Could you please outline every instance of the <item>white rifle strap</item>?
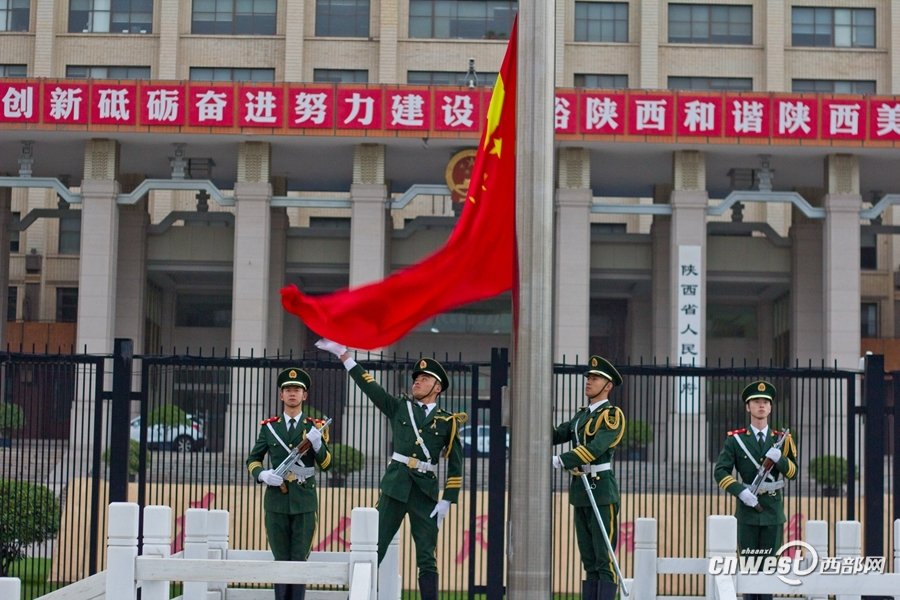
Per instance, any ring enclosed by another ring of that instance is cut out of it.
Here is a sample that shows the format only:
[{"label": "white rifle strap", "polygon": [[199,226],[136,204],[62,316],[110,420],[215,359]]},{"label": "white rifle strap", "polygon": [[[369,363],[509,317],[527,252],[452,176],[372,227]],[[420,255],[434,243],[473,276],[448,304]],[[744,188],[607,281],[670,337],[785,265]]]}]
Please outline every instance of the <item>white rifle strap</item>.
[{"label": "white rifle strap", "polygon": [[[756,469],[758,472],[761,466],[748,449],[741,438],[739,434],[735,434],[733,437],[745,454],[751,461],[755,469]],[[774,479],[771,474],[771,472],[768,472],[765,477],[774,482]]]},{"label": "white rifle strap", "polygon": [[273,428],[271,423],[267,423],[267,427],[275,438],[278,443],[290,454],[291,450],[278,435]]},{"label": "white rifle strap", "polygon": [[411,426],[413,430],[415,436],[420,447],[425,455],[427,460],[431,463],[431,456],[429,451],[425,445],[423,440],[419,434],[418,429],[412,408],[412,401],[407,400],[406,404],[411,421]]}]

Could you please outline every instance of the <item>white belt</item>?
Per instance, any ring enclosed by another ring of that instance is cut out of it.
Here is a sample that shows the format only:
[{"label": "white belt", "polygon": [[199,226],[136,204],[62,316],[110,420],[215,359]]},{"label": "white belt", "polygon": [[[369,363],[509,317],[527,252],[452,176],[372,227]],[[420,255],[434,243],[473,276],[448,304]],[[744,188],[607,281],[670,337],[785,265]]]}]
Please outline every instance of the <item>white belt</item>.
[{"label": "white belt", "polygon": [[594,474],[605,471],[608,471],[612,469],[611,463],[600,463],[602,464],[590,465],[583,465],[579,467],[581,471],[587,474]]},{"label": "white belt", "polygon": [[782,479],[774,482],[763,482],[759,485],[758,489],[758,493],[773,493],[785,487],[785,480]]},{"label": "white belt", "polygon": [[407,466],[411,469],[417,470],[421,472],[436,472],[438,466],[413,457],[410,457],[394,452],[391,457],[392,460],[403,464]]},{"label": "white belt", "polygon": [[[285,478],[289,481],[293,481],[294,479],[298,479],[302,482],[309,478],[314,476],[315,472],[315,467],[307,467],[294,464],[288,469],[289,476]],[[294,475],[293,479],[290,475]]]}]

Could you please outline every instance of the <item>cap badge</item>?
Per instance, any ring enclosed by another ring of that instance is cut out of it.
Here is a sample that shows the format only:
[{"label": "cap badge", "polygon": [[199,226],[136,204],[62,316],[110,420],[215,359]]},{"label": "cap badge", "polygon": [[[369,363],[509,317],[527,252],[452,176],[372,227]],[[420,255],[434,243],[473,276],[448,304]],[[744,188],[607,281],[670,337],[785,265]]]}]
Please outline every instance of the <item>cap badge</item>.
[{"label": "cap badge", "polygon": [[596,358],[592,358],[591,361],[591,365],[592,367],[596,367],[598,365],[598,361]]},{"label": "cap badge", "polygon": [[761,392],[765,391],[766,387],[764,383],[759,383],[757,387],[757,390]]},{"label": "cap badge", "polygon": [[290,370],[288,374],[289,378],[294,379],[297,377],[297,373],[294,369]]},{"label": "cap badge", "polygon": [[424,359],[420,361],[418,366],[421,370],[422,369],[426,368],[427,364],[425,360]]}]

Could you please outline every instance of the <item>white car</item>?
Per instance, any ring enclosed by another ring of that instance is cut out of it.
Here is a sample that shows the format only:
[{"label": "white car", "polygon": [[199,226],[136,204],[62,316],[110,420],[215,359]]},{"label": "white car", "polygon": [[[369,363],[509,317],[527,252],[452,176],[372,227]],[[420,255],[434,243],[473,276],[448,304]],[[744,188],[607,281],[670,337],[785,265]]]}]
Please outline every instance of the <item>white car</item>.
[{"label": "white car", "polygon": [[[473,440],[473,428],[470,426],[463,426],[458,432],[463,451],[464,456],[471,456],[473,446],[478,456],[485,456],[489,454],[490,446],[490,427],[487,425],[479,425],[477,428],[477,434]],[[503,430],[505,434],[505,446],[508,453],[509,448],[509,435],[508,431],[504,426]]]},{"label": "white car", "polygon": [[[188,420],[182,425],[169,426],[160,424],[151,425],[147,431],[147,438],[148,448],[170,450],[177,452],[186,452],[199,451],[204,445],[204,432],[202,420],[188,416]],[[136,441],[140,442],[141,416],[131,419],[130,438]]]}]

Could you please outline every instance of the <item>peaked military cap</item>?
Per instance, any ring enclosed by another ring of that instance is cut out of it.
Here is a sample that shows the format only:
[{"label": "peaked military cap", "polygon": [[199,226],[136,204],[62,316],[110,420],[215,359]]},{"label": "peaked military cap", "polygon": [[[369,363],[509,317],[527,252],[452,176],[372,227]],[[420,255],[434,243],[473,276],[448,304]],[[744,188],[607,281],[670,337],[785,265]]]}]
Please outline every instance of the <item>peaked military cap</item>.
[{"label": "peaked military cap", "polygon": [[289,368],[281,371],[278,376],[277,381],[278,388],[281,389],[287,386],[298,386],[308,390],[311,383],[310,375],[302,369],[298,368]]},{"label": "peaked military cap", "polygon": [[776,395],[776,388],[769,382],[760,380],[751,383],[745,387],[742,393],[742,398],[746,405],[751,399],[760,398],[767,399],[773,403]]},{"label": "peaked military cap", "polygon": [[434,359],[426,358],[422,358],[417,362],[416,367],[412,374],[413,380],[420,374],[426,374],[435,377],[441,384],[442,391],[448,390],[450,386],[449,378],[446,372],[440,363]]},{"label": "peaked military cap", "polygon": [[593,355],[590,357],[588,370],[583,374],[586,376],[593,374],[598,375],[607,379],[617,386],[621,385],[623,380],[616,368],[607,360],[597,355]]}]

